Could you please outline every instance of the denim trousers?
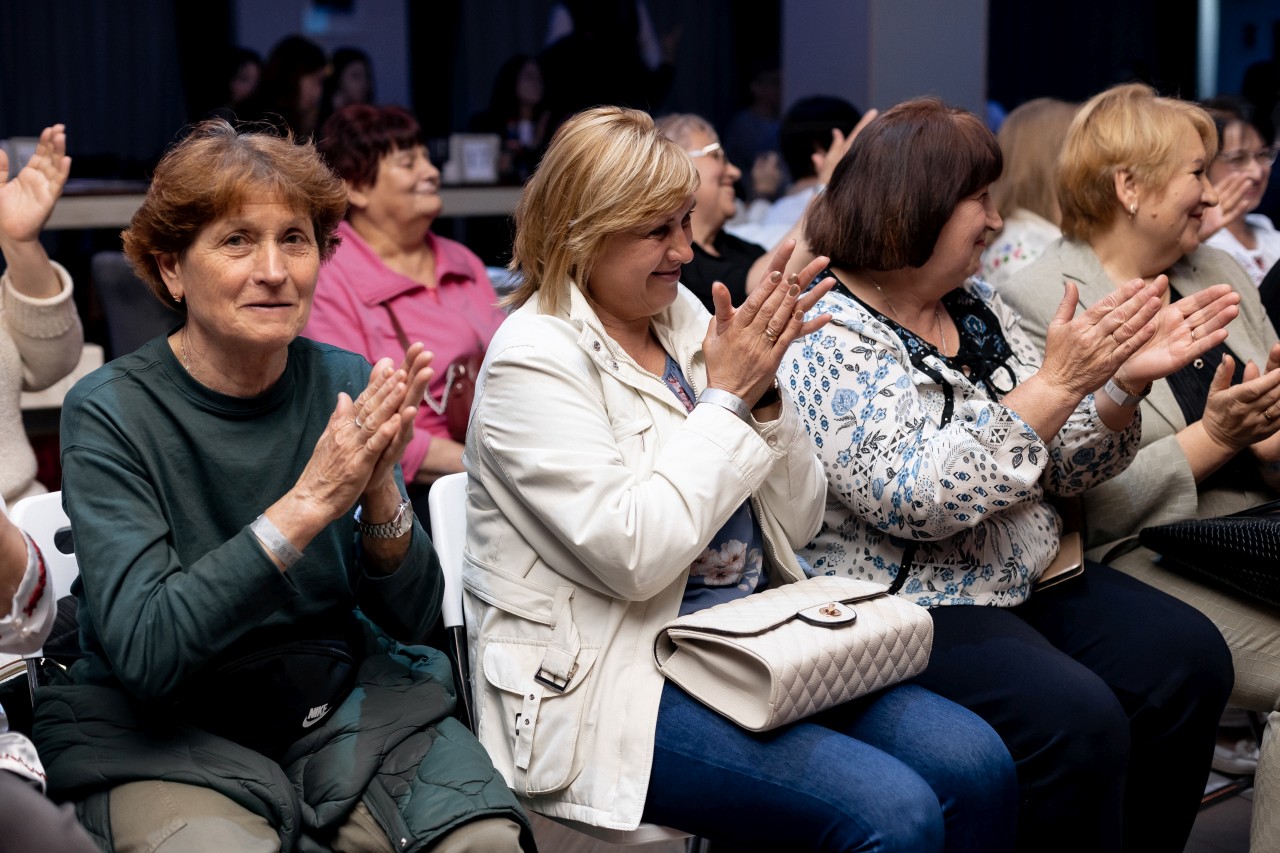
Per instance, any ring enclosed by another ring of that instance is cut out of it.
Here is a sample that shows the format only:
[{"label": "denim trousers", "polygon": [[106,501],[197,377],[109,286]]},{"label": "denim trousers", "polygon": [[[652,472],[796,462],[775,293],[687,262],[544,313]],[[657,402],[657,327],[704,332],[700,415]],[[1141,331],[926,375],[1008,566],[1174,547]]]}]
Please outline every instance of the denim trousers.
[{"label": "denim trousers", "polygon": [[690,832],[712,841],[713,848],[740,851],[837,851],[997,853],[1013,849],[1017,806],[1015,770],[1007,750],[990,727],[971,712],[916,685],[900,685],[769,732],[749,732],[708,709],[669,682],[664,685],[657,723],[655,751],[643,819]]},{"label": "denim trousers", "polygon": [[1021,797],[1018,849],[1029,853],[1141,851],[1145,853],[1175,853],[1185,846],[1203,793],[1221,713],[1233,685],[1230,652],[1216,627],[1204,615],[1169,595],[1106,566],[1088,561],[1083,575],[1034,595],[1018,607],[947,606],[932,609],[936,634],[928,669],[914,681],[973,710],[999,732],[1017,765]]}]

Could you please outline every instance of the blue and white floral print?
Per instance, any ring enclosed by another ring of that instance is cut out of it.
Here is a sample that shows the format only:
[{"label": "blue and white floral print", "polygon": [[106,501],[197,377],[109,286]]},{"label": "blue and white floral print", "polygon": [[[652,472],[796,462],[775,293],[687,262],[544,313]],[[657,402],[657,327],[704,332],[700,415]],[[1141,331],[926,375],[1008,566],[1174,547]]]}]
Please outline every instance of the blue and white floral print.
[{"label": "blue and white floral print", "polygon": [[[802,552],[814,574],[845,575],[887,584],[895,579],[908,544],[916,546],[902,594],[921,605],[970,604],[1013,606],[1025,600],[1033,582],[1057,554],[1061,523],[1044,494],[1075,495],[1125,469],[1141,441],[1138,418],[1120,434],[1112,431],[1100,421],[1091,396],[1085,398],[1056,437],[1046,443],[1024,420],[998,402],[1000,395],[1033,375],[1041,363],[1038,351],[1016,324],[1016,317],[981,280],[972,279],[943,301],[961,332],[961,352],[952,359],[850,296],[832,291],[812,309],[811,315],[828,312],[834,317],[827,327],[791,345],[779,371],[824,463],[829,484],[826,514],[819,534]],[[984,367],[974,353],[999,353],[1003,363]]]}]

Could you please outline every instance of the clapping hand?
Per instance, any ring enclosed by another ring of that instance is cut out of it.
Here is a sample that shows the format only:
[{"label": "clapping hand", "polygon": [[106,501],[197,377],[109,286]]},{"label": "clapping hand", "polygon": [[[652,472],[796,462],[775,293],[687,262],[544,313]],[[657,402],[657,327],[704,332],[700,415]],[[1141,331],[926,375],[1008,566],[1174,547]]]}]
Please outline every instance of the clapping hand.
[{"label": "clapping hand", "polygon": [[1211,438],[1223,447],[1236,451],[1252,444],[1260,457],[1269,460],[1280,457],[1280,448],[1273,446],[1272,438],[1280,427],[1280,347],[1276,344],[1269,355],[1264,373],[1252,361],[1246,364],[1240,384],[1231,384],[1236,361],[1229,355],[1224,355],[1214,374],[1201,423]]},{"label": "clapping hand", "polygon": [[354,401],[345,393],[339,393],[337,404],[296,487],[307,502],[321,511],[327,523],[349,511],[356,502],[375,495],[381,509],[399,498],[391,474],[412,434],[414,416],[431,374],[429,366],[431,356],[419,342],[409,348],[400,367],[395,369],[390,358],[381,359],[372,369],[367,386]]},{"label": "clapping hand", "polygon": [[802,285],[812,280],[830,261],[825,257],[814,258],[799,274],[785,276],[783,271],[795,247],[794,241],[788,239],[775,254],[764,280],[737,309],[733,308],[727,287],[718,282],[713,285],[712,296],[716,311],[704,340],[709,386],[735,394],[753,408],[760,397],[772,384],[783,355],[791,342],[824,326],[831,319],[826,313],[805,322],[804,315],[835,283],[830,277],[803,294]]},{"label": "clapping hand", "polygon": [[[433,372],[430,366],[433,356],[421,342],[412,345],[406,351],[398,371],[391,371],[391,359],[383,359],[375,369],[382,368],[383,384],[402,381],[406,384],[403,395],[398,402],[398,413],[399,417],[395,434],[379,459],[370,477],[369,487],[371,491],[392,478],[394,467],[400,460],[413,434],[415,418]],[[371,373],[370,388],[374,383],[374,375]]]},{"label": "clapping hand", "polygon": [[1044,360],[1039,374],[1058,387],[1067,389],[1077,400],[1100,388],[1130,356],[1149,341],[1155,333],[1155,324],[1151,322],[1161,308],[1159,287],[1136,278],[1075,317],[1075,310],[1078,300],[1078,289],[1074,282],[1064,281],[1064,296],[1048,327]]},{"label": "clapping hand", "polygon": [[[1227,338],[1227,324],[1239,314],[1239,295],[1227,284],[1219,284],[1179,300],[1161,309],[1154,321],[1155,329],[1151,340],[1126,361],[1118,372],[1126,387],[1141,388],[1153,381],[1164,378],[1220,344]],[[1156,278],[1155,286],[1162,292],[1168,287],[1167,277],[1162,275]]]}]

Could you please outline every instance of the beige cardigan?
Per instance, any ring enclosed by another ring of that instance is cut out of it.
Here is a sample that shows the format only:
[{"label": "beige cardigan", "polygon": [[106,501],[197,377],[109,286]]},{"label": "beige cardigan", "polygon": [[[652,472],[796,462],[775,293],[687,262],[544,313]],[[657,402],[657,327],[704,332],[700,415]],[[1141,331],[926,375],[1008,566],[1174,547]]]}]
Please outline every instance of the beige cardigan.
[{"label": "beige cardigan", "polygon": [[20,294],[13,286],[7,270],[0,278],[0,494],[11,504],[22,497],[44,491],[35,481],[36,460],[23,426],[20,404],[21,392],[42,390],[71,372],[78,364],[83,344],[83,331],[72,296],[72,281],[66,270],[54,262],[62,287],[60,294],[44,299],[36,299]]}]

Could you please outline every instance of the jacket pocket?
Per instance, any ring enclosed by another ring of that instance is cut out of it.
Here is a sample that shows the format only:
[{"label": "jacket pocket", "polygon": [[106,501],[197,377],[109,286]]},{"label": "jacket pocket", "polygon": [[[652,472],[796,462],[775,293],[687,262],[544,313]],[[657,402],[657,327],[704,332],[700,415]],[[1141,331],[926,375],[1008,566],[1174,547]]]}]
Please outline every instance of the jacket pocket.
[{"label": "jacket pocket", "polygon": [[583,687],[599,652],[597,647],[579,648],[572,674],[567,683],[541,677],[550,642],[494,636],[484,645],[482,667],[484,681],[479,738],[487,747],[510,750],[505,757],[514,773],[512,786],[518,794],[528,796],[552,793],[570,785],[583,770],[581,743],[585,722],[586,698],[591,692]]}]

